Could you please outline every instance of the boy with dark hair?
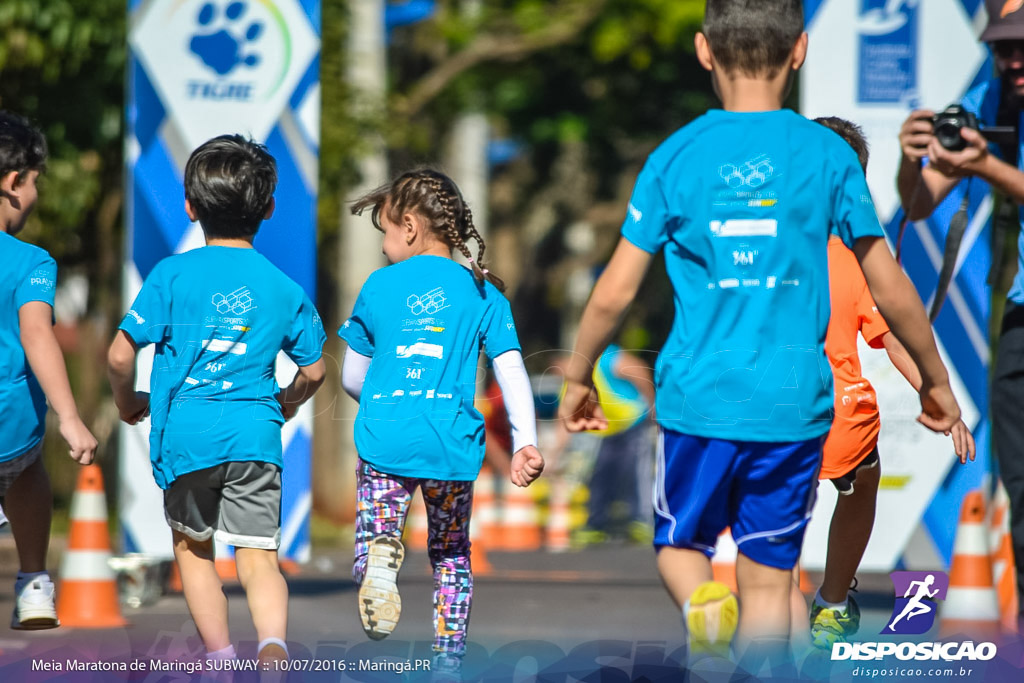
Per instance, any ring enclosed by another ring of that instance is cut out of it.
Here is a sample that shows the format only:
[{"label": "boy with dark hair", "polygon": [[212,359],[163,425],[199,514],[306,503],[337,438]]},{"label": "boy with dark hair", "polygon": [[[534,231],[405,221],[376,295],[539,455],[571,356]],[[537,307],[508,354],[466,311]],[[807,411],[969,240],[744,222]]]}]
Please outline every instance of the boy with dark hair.
[{"label": "boy with dark hair", "polygon": [[69,445],[71,458],[84,465],[92,461],[98,444],[80,418],[68,381],[64,360],[53,331],[53,310],[57,266],[46,250],[24,243],[14,237],[24,226],[37,201],[37,179],[45,167],[47,152],[44,136],[22,117],[0,110],[0,253],[0,360],[0,437],[0,492],[17,546],[20,568],[15,585],[16,600],[10,628],[19,629],[44,629],[59,626],[54,603],[54,586],[45,568],[52,508],[52,498],[49,479],[40,457],[48,401],[60,419],[60,433]]},{"label": "boy with dark hair", "polygon": [[804,531],[814,499],[823,438],[831,425],[832,385],[823,347],[829,316],[827,250],[828,235],[837,233],[856,254],[878,306],[923,373],[921,422],[935,431],[949,431],[960,417],[920,299],[886,247],[861,169],[850,147],[830,131],[782,107],[793,76],[805,60],[807,44],[801,0],[708,0],[703,31],[694,38],[698,59],[710,72],[724,110],[712,110],[672,135],[649,157],[637,180],[619,243],[584,312],[560,412],[572,431],[605,427],[591,378],[592,367],[624,316],[655,254],[664,249],[667,270],[674,289],[676,320],[658,362],[656,415],[661,428],[655,500],[657,561],[665,586],[683,612],[693,654],[702,650],[725,655],[737,625],[737,602],[724,585],[713,582],[710,560],[719,532],[729,526],[739,548],[736,571],[743,611],[738,617],[741,636],[752,656],[782,657],[788,645],[790,576],[800,554]]},{"label": "boy with dark hair", "polygon": [[[823,447],[823,460],[819,479],[829,479],[838,491],[839,498],[832,516],[823,581],[812,602],[810,614],[810,635],[813,646],[829,651],[835,642],[845,642],[859,629],[860,615],[858,604],[848,593],[872,532],[880,474],[880,458],[877,446],[880,429],[880,417],[874,388],[862,373],[857,344],[858,332],[872,348],[884,348],[893,364],[916,390],[921,386],[921,375],[878,311],[855,256],[837,236],[831,236],[828,245],[831,315],[825,342],[825,352],[832,368],[835,387],[834,420]],[[868,145],[859,126],[839,117],[822,117],[814,120],[835,132],[854,149],[864,172],[868,162]],[[955,451],[963,463],[975,457],[975,445],[971,433],[961,420],[951,429]],[[799,590],[799,577],[795,576],[792,596],[794,633],[806,633],[805,602]]]},{"label": "boy with dark hair", "polygon": [[[108,353],[110,379],[122,420],[133,425],[152,408],[151,457],[156,482],[164,491],[164,504],[187,602],[210,658],[235,658],[228,631],[227,602],[214,564],[213,537],[235,547],[238,572],[260,641],[258,650],[261,661],[286,659],[287,586],[278,566],[282,456],[281,427],[324,381],[322,349],[326,336],[315,308],[302,289],[252,247],[259,225],[273,213],[277,165],[265,147],[237,135],[216,137],[193,152],[185,168],[185,214],[201,223],[208,246],[166,258],[154,267],[123,321]],[[139,347],[156,344],[149,395],[135,391],[135,358]],[[280,391],[275,379],[275,361],[282,350],[299,368],[290,386]]]}]

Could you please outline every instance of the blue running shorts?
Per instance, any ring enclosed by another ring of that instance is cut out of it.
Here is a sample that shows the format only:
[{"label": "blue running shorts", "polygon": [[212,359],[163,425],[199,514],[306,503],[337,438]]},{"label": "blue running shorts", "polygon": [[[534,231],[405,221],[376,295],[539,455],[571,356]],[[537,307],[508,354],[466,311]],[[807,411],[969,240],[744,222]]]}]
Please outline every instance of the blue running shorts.
[{"label": "blue running shorts", "polygon": [[665,546],[699,550],[712,557],[719,534],[729,527],[740,552],[755,562],[780,569],[792,569],[799,559],[805,528],[815,502],[824,436],[800,442],[776,443],[734,441],[690,436],[663,428],[660,432],[654,489],[655,527],[654,545],[657,550]]}]

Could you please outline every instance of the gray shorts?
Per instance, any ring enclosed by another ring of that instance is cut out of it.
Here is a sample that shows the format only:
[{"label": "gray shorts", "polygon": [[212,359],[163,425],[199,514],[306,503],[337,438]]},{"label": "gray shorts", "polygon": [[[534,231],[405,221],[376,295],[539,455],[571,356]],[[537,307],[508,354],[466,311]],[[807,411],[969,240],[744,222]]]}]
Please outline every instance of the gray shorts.
[{"label": "gray shorts", "polygon": [[11,485],[21,474],[25,470],[35,462],[40,456],[42,449],[42,440],[36,445],[24,453],[10,460],[0,462],[0,497],[6,496],[7,491]]},{"label": "gray shorts", "polygon": [[179,476],[164,493],[165,517],[170,527],[198,541],[206,541],[215,535],[215,539],[231,546],[272,550],[278,548],[280,541],[281,474],[277,465],[262,462],[247,461],[228,463]]}]

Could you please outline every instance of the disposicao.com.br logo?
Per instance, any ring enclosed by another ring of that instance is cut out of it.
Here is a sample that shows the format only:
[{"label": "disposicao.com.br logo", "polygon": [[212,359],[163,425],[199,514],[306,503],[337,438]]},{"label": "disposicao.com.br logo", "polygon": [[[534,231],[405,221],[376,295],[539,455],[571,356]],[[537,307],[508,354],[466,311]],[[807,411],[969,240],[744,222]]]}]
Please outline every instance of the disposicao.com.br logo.
[{"label": "disposicao.com.br logo", "polygon": [[[944,572],[897,571],[889,574],[894,587],[895,601],[892,613],[881,633],[883,635],[919,635],[928,632],[934,624],[938,609],[938,602],[945,600],[949,585],[948,575]],[[838,642],[833,644],[831,660],[879,660],[893,656],[902,661],[916,660],[921,661],[989,661],[997,655],[997,646],[990,642],[958,642]]]}]

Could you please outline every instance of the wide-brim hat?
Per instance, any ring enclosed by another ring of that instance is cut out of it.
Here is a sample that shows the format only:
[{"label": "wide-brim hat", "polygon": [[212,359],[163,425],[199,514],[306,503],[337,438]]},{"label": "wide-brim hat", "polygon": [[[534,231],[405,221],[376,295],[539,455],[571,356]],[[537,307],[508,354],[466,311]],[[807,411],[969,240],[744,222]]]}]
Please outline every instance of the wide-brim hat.
[{"label": "wide-brim hat", "polygon": [[1024,0],[986,0],[986,8],[988,15],[988,24],[979,39],[984,42],[994,42],[1004,40],[1024,40]]}]

